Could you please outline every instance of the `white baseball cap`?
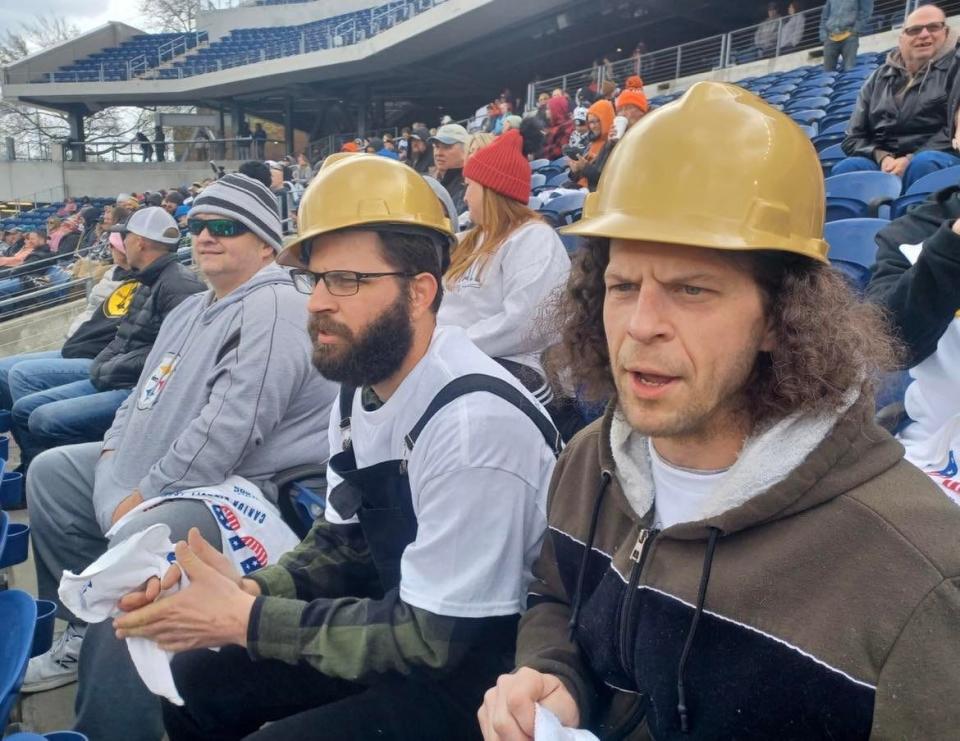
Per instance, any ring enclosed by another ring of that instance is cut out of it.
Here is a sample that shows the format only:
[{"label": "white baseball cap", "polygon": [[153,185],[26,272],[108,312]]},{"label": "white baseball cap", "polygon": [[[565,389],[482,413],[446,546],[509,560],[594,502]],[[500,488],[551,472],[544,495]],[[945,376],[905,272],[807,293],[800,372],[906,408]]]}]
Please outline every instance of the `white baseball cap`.
[{"label": "white baseball cap", "polygon": [[108,232],[116,232],[121,234],[132,233],[147,239],[161,243],[172,247],[178,245],[181,235],[175,219],[163,207],[148,207],[139,209],[132,214],[124,223],[112,226],[107,229]]},{"label": "white baseball cap", "polygon": [[460,144],[466,144],[469,138],[469,134],[465,128],[458,124],[449,123],[440,127],[435,135],[431,137],[431,141],[437,141],[445,145]]}]

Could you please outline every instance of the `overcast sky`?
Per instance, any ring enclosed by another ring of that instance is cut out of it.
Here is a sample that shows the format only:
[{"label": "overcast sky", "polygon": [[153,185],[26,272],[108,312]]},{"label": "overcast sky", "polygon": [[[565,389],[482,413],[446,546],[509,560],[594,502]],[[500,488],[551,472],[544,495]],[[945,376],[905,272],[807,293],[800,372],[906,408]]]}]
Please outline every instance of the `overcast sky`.
[{"label": "overcast sky", "polygon": [[15,29],[20,22],[33,20],[36,16],[45,14],[62,15],[75,24],[83,31],[90,30],[110,20],[127,22],[136,27],[142,27],[136,7],[138,3],[134,0],[95,0],[91,1],[75,0],[5,0],[0,0],[0,29]]}]

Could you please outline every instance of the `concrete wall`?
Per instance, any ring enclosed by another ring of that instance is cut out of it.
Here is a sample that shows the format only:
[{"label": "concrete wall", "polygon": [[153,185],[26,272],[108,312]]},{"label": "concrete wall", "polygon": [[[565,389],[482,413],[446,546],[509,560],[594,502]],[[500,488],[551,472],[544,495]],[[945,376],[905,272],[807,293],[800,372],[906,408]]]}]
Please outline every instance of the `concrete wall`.
[{"label": "concrete wall", "polygon": [[[207,162],[131,163],[95,163],[0,161],[0,201],[17,199],[50,201],[59,200],[66,196],[88,196],[105,197],[114,196],[121,192],[139,192],[185,185],[211,176],[212,172]],[[236,171],[242,162],[226,160],[217,162],[229,171]]]},{"label": "concrete wall", "polygon": [[19,198],[32,201],[37,200],[60,200],[63,196],[63,179],[62,162],[26,161],[0,161],[0,200],[4,201]]},{"label": "concrete wall", "polygon": [[346,13],[378,6],[383,4],[383,0],[315,0],[315,2],[284,5],[242,7],[223,10],[213,10],[200,14],[198,21],[198,29],[207,31],[211,42],[227,35],[234,29],[299,25]]},{"label": "concrete wall", "polygon": [[58,349],[62,346],[68,328],[73,318],[83,310],[86,300],[81,299],[46,309],[30,313],[24,316],[0,322],[0,358],[30,352]]},{"label": "concrete wall", "polygon": [[64,65],[68,65],[77,60],[110,47],[116,46],[142,32],[131,26],[121,23],[108,23],[75,39],[70,40],[29,56],[5,69],[5,82],[16,83],[27,83],[40,78]]}]

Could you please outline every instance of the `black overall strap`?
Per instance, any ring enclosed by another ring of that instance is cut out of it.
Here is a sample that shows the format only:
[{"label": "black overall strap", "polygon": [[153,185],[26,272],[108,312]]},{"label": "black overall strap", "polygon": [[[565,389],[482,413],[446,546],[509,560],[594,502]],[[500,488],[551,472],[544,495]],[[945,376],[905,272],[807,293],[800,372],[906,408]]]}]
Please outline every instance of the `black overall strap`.
[{"label": "black overall strap", "polygon": [[476,392],[486,392],[495,395],[513,405],[527,416],[536,426],[555,456],[559,456],[563,446],[562,438],[549,417],[542,412],[520,391],[511,384],[499,378],[483,374],[469,374],[455,379],[442,388],[429,404],[426,410],[405,438],[408,450],[412,450],[418,438],[429,421],[446,405],[464,395]]},{"label": "black overall strap", "polygon": [[342,444],[344,450],[348,450],[352,447],[350,427],[353,401],[356,393],[356,387],[341,385],[339,396],[339,402],[340,422],[339,427],[341,432]]}]

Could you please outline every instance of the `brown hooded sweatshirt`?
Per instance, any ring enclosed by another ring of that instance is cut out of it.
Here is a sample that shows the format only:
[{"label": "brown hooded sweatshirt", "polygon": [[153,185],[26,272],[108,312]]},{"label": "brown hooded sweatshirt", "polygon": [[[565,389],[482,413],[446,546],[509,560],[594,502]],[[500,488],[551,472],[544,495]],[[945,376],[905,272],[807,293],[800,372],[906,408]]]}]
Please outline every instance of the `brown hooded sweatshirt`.
[{"label": "brown hooded sweatshirt", "polygon": [[521,621],[516,664],[560,676],[579,704],[582,724],[604,739],[681,738],[763,739],[960,738],[960,545],[960,509],[903,456],[902,446],[873,422],[873,400],[865,396],[824,425],[779,425],[749,441],[728,475],[734,494],[703,521],[677,524],[657,533],[652,508],[639,517],[629,502],[644,501],[650,465],[641,459],[632,473],[617,468],[611,443],[615,409],[579,434],[565,450],[554,473],[548,504],[549,533],[534,571],[527,612]]}]

